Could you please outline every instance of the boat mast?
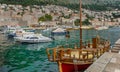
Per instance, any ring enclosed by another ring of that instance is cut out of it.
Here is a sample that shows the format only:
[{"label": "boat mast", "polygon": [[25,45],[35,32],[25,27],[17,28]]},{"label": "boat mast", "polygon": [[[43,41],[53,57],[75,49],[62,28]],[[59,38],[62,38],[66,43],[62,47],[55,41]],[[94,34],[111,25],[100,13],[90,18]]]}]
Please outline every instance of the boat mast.
[{"label": "boat mast", "polygon": [[79,1],[80,5],[80,49],[82,49],[82,1],[81,0]]}]

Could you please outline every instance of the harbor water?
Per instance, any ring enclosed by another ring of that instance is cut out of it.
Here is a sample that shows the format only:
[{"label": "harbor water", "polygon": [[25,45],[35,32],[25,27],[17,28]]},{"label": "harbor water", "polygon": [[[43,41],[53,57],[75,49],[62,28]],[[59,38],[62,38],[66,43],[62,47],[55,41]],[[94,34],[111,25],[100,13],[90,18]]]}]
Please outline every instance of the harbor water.
[{"label": "harbor water", "polygon": [[[54,36],[55,40],[51,42],[46,43],[30,44],[24,44],[16,43],[15,45],[11,46],[3,52],[2,53],[3,63],[0,67],[0,72],[58,72],[58,68],[57,63],[49,62],[47,58],[46,52],[46,48],[51,48],[59,45],[63,45],[74,44],[79,43],[79,30],[73,30],[71,31],[70,32],[70,38],[66,38],[64,35],[60,36]],[[94,30],[83,30],[83,41],[86,41],[91,39],[91,38],[96,36],[97,35],[98,35],[103,38],[107,39],[111,41],[111,45],[113,45],[116,40],[120,38],[120,28],[116,28],[118,27],[114,28],[111,28],[107,30],[102,30],[98,31]],[[44,32],[41,34],[48,36],[50,36],[50,33],[48,32]],[[11,41],[13,41],[12,39]]]}]

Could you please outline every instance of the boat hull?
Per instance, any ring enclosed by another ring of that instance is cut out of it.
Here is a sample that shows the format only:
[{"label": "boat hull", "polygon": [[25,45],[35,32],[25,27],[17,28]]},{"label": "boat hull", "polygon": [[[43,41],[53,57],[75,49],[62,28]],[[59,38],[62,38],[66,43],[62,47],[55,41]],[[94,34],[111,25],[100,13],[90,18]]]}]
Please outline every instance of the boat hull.
[{"label": "boat hull", "polygon": [[8,34],[7,37],[9,38],[13,38],[17,35],[14,33],[12,34]]},{"label": "boat hull", "polygon": [[40,43],[51,42],[53,40],[49,38],[45,39],[25,39],[21,37],[14,37],[14,38],[16,42],[25,43]]},{"label": "boat hull", "polygon": [[83,71],[88,68],[91,64],[73,64],[65,63],[61,63],[59,66],[61,67],[61,71],[59,72],[72,72],[81,71],[79,72]]},{"label": "boat hull", "polygon": [[43,43],[53,41],[51,40],[16,40],[16,42],[25,43]]}]

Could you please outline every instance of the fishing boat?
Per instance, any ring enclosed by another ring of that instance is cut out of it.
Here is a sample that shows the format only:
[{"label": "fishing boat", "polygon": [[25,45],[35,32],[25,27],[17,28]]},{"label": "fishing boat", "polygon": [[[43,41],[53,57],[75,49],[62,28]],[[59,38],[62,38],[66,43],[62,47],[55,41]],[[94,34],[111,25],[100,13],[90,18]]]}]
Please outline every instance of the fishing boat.
[{"label": "fishing boat", "polygon": [[21,35],[23,36],[14,37],[14,38],[16,42],[25,43],[37,43],[44,42],[48,42],[52,41],[52,39],[48,37],[44,36],[41,34],[30,34],[32,33],[28,34],[29,33],[25,34]]},{"label": "fishing boat", "polygon": [[48,58],[49,61],[53,62],[57,62],[58,64],[59,72],[82,72],[86,69],[97,59],[105,52],[109,51],[110,45],[110,41],[102,38],[99,36],[98,35],[92,38],[90,43],[90,41],[88,41],[84,44],[83,45],[82,34],[82,15],[81,0],[80,1],[80,41],[79,45],[75,44],[74,43],[74,47],[70,45],[66,47],[67,46],[63,46],[63,45],[52,48],[48,48],[46,49]]}]

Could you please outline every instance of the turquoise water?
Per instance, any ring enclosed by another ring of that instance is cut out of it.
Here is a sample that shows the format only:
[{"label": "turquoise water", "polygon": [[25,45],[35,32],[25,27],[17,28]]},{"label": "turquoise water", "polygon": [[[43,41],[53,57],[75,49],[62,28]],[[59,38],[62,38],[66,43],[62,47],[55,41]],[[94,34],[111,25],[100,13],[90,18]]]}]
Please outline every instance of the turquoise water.
[{"label": "turquoise water", "polygon": [[[57,63],[49,62],[47,58],[46,52],[46,48],[51,48],[61,44],[63,45],[79,43],[79,31],[70,31],[70,38],[68,39],[64,36],[54,36],[55,40],[51,42],[47,43],[31,44],[17,44],[8,48],[3,54],[4,60],[4,66],[3,64],[0,68],[0,72],[58,72],[58,70]],[[119,38],[120,38],[120,28],[111,28],[111,29],[99,31],[91,30],[83,30],[83,41],[90,40],[90,38],[97,36],[95,35],[101,35],[99,36],[106,38],[104,39],[109,39],[111,41],[111,45],[113,45],[115,41]],[[44,35],[48,36],[51,34],[48,32],[43,33]]]}]

